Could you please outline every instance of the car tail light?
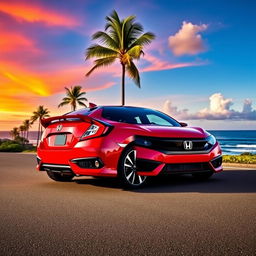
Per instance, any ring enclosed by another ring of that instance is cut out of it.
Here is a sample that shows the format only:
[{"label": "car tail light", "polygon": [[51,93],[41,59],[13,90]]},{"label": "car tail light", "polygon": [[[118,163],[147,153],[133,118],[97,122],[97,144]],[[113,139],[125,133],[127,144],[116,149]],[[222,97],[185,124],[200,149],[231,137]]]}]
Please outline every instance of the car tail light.
[{"label": "car tail light", "polygon": [[94,135],[97,133],[100,127],[98,125],[92,124],[88,129],[82,136],[81,139]]},{"label": "car tail light", "polygon": [[79,139],[84,140],[96,137],[108,135],[107,134],[112,130],[113,126],[108,124],[107,124],[97,121],[96,122],[96,123],[90,125],[90,126],[84,133],[81,137],[81,138]]}]

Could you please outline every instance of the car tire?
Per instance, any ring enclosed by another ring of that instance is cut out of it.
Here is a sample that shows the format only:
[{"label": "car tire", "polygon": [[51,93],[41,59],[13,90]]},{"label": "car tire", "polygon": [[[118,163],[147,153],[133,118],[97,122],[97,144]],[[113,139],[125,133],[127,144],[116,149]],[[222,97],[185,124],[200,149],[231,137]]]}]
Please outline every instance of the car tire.
[{"label": "car tire", "polygon": [[50,176],[48,177],[55,181],[62,182],[69,182],[73,179],[74,175],[63,175],[60,173],[55,172],[51,171],[47,171],[47,175]]},{"label": "car tire", "polygon": [[118,172],[118,176],[122,184],[125,188],[134,189],[142,187],[145,183],[147,176],[144,176],[138,175],[136,168],[136,151],[134,148],[130,147],[124,151],[120,159],[119,164]]},{"label": "car tire", "polygon": [[199,180],[206,180],[210,178],[213,174],[213,172],[211,171],[207,172],[197,173],[192,174],[193,177]]}]

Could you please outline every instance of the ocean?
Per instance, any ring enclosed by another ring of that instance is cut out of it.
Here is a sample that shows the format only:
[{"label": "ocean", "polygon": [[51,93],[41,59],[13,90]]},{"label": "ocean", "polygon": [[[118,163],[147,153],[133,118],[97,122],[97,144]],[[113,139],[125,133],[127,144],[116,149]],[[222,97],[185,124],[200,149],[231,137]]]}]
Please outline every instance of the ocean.
[{"label": "ocean", "polygon": [[[223,154],[236,155],[238,155],[245,152],[248,152],[256,154],[256,130],[209,130],[209,132],[215,136],[219,142],[223,151]],[[29,137],[30,143],[36,144],[37,135],[37,131],[32,131],[29,133]],[[0,138],[11,138],[8,131],[0,131]]]},{"label": "ocean", "polygon": [[213,131],[208,131],[216,137],[220,144],[223,152],[223,154],[232,155],[237,155],[243,153],[248,152],[256,154],[256,130],[217,130]]}]

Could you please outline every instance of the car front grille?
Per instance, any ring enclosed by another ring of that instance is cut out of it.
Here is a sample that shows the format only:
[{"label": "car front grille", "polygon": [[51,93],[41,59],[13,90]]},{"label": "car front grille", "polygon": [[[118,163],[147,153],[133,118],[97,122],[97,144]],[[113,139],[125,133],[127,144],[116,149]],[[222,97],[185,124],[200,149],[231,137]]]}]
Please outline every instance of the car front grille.
[{"label": "car front grille", "polygon": [[170,164],[166,164],[162,171],[162,173],[167,173],[171,174],[171,173],[175,174],[177,173],[188,174],[196,172],[209,172],[211,169],[209,163],[205,162],[200,162],[202,163],[186,163]]},{"label": "car front grille", "polygon": [[[207,153],[210,151],[213,146],[207,142],[205,138],[200,139],[194,138],[162,138],[154,137],[136,136],[135,144],[139,146],[145,147],[156,150],[162,152],[166,154],[190,154]],[[184,144],[185,140],[186,141],[192,142],[192,149],[188,150],[185,149]]]}]

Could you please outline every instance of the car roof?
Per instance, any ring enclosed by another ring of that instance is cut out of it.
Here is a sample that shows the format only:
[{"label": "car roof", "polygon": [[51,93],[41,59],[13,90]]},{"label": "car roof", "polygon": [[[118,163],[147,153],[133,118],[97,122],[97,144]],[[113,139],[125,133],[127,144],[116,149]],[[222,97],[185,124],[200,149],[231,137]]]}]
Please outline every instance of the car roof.
[{"label": "car roof", "polygon": [[130,108],[145,109],[152,109],[150,108],[136,106],[130,106],[116,105],[101,105],[103,106],[98,106],[98,108]]}]

